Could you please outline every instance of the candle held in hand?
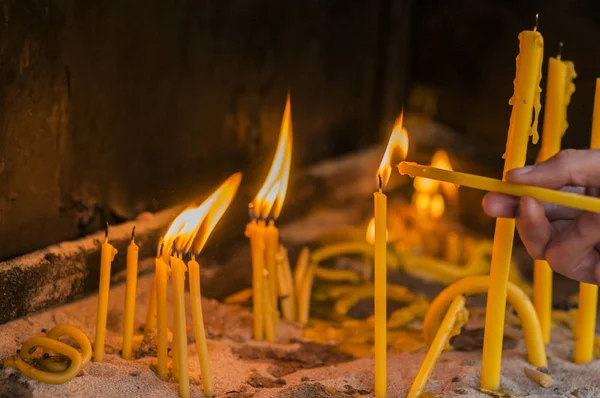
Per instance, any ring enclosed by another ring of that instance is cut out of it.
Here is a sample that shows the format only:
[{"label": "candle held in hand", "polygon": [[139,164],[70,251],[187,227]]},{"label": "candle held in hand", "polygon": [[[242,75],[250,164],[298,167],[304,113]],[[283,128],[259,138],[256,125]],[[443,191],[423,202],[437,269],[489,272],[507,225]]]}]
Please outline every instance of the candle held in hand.
[{"label": "candle held in hand", "polygon": [[443,170],[428,166],[421,165],[411,162],[402,162],[398,167],[401,174],[405,174],[412,177],[419,176],[431,179],[453,183],[460,186],[464,186],[481,190],[501,193],[513,196],[528,196],[540,201],[592,212],[600,212],[600,199],[588,196],[531,186],[511,183],[497,179],[459,172]]}]

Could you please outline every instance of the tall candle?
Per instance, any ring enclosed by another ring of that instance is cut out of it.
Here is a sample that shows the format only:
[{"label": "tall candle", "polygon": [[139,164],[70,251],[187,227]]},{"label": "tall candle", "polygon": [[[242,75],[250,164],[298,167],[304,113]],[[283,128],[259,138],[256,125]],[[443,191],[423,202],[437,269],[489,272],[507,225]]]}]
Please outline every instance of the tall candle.
[{"label": "tall candle", "polygon": [[[509,102],[512,106],[512,110],[506,148],[504,172],[521,167],[525,164],[528,141],[530,135],[534,135],[533,142],[537,143],[537,116],[541,106],[539,102],[542,59],[543,55],[543,36],[536,30],[531,31],[524,31],[519,34],[520,46],[520,53],[517,58],[516,73],[514,84],[514,94]],[[490,281],[487,299],[481,378],[481,387],[493,391],[499,387],[506,304],[506,293],[514,238],[515,224],[514,219],[497,219],[496,224],[490,273]]]},{"label": "tall candle", "polygon": [[264,298],[263,287],[264,253],[265,249],[264,242],[264,234],[265,232],[264,221],[252,221],[247,224],[246,235],[250,238],[252,267],[253,293],[253,331],[255,340],[264,340]]},{"label": "tall candle", "polygon": [[125,298],[124,321],[123,334],[122,357],[125,359],[132,359],[132,343],[134,328],[135,307],[136,297],[138,262],[139,249],[135,242],[135,226],[132,232],[132,239],[127,251],[126,285]]},{"label": "tall candle", "polygon": [[202,377],[203,390],[205,397],[213,397],[214,391],[211,366],[209,361],[206,337],[201,300],[201,290],[199,265],[192,256],[192,260],[188,262],[189,275],[190,297],[193,325],[196,342],[196,348],[199,360]]},{"label": "tall candle", "polygon": [[157,313],[157,371],[160,378],[167,380],[169,376],[168,373],[168,341],[167,310],[167,276],[168,272],[166,263],[158,256],[155,260],[155,273],[154,277],[156,281]]},{"label": "tall candle", "polygon": [[[597,308],[598,292],[598,286],[585,283],[580,283],[579,298],[579,307],[577,315],[576,331],[577,329],[574,357],[575,363],[580,364],[590,362],[593,358]],[[594,104],[592,128],[591,148],[596,149],[600,148],[600,79],[597,78]]]},{"label": "tall candle", "polygon": [[104,348],[106,332],[106,327],[108,306],[110,286],[111,266],[117,251],[108,241],[108,224],[106,224],[105,238],[102,244],[101,251],[101,257],[100,274],[98,298],[96,326],[96,331],[94,345],[94,362],[102,362],[104,358]]},{"label": "tall candle", "polygon": [[[576,76],[573,63],[568,61],[562,61],[560,56],[549,58],[547,91],[545,105],[543,131],[541,148],[538,161],[544,161],[555,155],[561,149],[561,140],[567,128],[566,110],[575,87],[572,81]],[[553,277],[551,268],[545,260],[535,260],[534,265],[533,302],[539,319],[544,341],[547,345],[550,341],[551,318],[552,304],[552,289]]]},{"label": "tall candle", "polygon": [[[180,258],[172,257],[170,261],[172,273],[171,278],[172,278],[174,313],[174,338],[177,342],[176,349],[176,354],[173,358],[174,363],[173,367],[178,369],[178,386],[179,396],[183,398],[190,396],[189,374],[188,365],[188,352],[187,337],[186,318],[184,294],[185,276],[186,266]],[[177,366],[174,365],[176,360]]]},{"label": "tall candle", "polygon": [[387,199],[386,195],[380,191],[374,193],[374,208],[375,230],[374,255],[374,303],[375,307],[374,311],[375,329],[374,341],[375,349],[375,388],[374,395],[379,398],[387,397],[387,376],[386,365],[387,343],[387,311],[386,307],[387,299],[387,294],[386,290],[387,286],[387,249],[386,245],[387,241]]}]

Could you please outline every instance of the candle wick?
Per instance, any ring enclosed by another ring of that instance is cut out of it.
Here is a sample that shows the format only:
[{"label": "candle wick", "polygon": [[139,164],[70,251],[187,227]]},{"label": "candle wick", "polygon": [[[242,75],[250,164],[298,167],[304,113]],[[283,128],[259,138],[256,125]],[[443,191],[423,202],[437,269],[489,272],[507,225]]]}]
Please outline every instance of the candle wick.
[{"label": "candle wick", "polygon": [[190,252],[190,257],[191,261],[195,261],[196,257],[196,254],[194,252]]},{"label": "candle wick", "polygon": [[564,43],[563,42],[559,42],[559,46],[557,58],[559,60],[561,60],[563,48]]},{"label": "candle wick", "polygon": [[135,239],[135,228],[136,230],[135,224],[132,229],[131,241],[133,242]]},{"label": "candle wick", "polygon": [[382,191],[382,185],[383,187],[382,178],[381,176],[378,172],[377,176],[378,180],[378,187],[380,194]]},{"label": "candle wick", "polygon": [[535,18],[535,24],[534,31],[537,31],[538,30],[539,18],[539,13],[536,13]]},{"label": "candle wick", "polygon": [[108,239],[108,234],[109,224],[107,221],[105,224],[105,239]]},{"label": "candle wick", "polygon": [[164,241],[162,242],[161,243],[159,251],[159,256],[160,258],[163,254],[164,246]]}]

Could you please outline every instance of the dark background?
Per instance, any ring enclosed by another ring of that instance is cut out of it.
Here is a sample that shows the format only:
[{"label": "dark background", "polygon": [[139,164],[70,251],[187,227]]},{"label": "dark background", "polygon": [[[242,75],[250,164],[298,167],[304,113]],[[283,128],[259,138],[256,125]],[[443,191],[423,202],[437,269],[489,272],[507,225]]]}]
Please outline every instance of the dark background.
[{"label": "dark background", "polygon": [[100,229],[105,220],[114,223],[196,198],[234,171],[245,170],[244,184],[258,188],[268,166],[278,133],[287,90],[291,91],[294,134],[294,170],[320,159],[364,148],[384,139],[402,106],[453,127],[464,144],[476,148],[477,156],[500,170],[510,110],[508,103],[512,90],[519,31],[533,28],[535,13],[540,13],[539,29],[545,37],[545,58],[555,55],[559,39],[565,42],[563,58],[574,60],[579,77],[569,113],[570,126],[564,146],[581,148],[588,145],[594,82],[600,71],[600,3],[593,1],[419,0],[328,1],[228,0],[119,0],[94,1],[82,0],[0,0],[0,209],[0,260]]}]

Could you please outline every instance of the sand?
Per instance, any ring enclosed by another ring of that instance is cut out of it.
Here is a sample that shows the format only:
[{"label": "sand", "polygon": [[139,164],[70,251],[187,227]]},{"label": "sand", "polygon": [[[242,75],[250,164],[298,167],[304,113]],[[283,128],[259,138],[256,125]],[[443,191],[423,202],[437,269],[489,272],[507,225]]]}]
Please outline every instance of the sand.
[{"label": "sand", "polygon": [[[282,397],[371,396],[373,377],[373,358],[365,358],[348,361],[330,354],[327,350],[290,342],[301,338],[301,328],[293,323],[282,323],[280,334],[285,343],[274,345],[250,341],[250,314],[247,310],[205,299],[203,304],[207,328],[210,359],[213,369],[217,397]],[[125,362],[116,352],[107,355],[104,363],[90,363],[79,376],[64,385],[52,386],[29,380],[14,369],[0,370],[0,397],[129,397],[177,397],[177,384],[161,381],[149,367],[150,357]],[[529,366],[526,359],[520,330],[507,326],[507,334],[517,339],[517,346],[504,352],[502,387],[516,396],[542,397],[559,397],[568,396],[577,389],[580,397],[600,397],[600,360],[587,365],[574,365],[569,360],[573,346],[571,332],[565,327],[555,328],[549,348],[549,370],[554,379],[554,386],[546,390],[524,376],[524,368]],[[60,323],[74,324],[93,339],[96,304],[97,297],[89,298],[0,326],[0,361],[13,354],[24,340]],[[480,349],[469,352],[447,352],[443,354],[425,390],[447,397],[486,397],[478,389],[481,355]],[[413,354],[390,353],[388,359],[389,397],[401,397],[405,396],[425,354],[422,350]],[[120,348],[124,285],[111,289],[107,342],[111,347]],[[136,317],[136,325],[141,326],[144,321],[151,279],[143,276],[139,281]],[[189,330],[189,363],[192,374],[198,374],[199,370],[192,330]],[[192,385],[192,397],[202,397],[201,386]],[[481,317],[476,316],[468,326],[477,327],[481,325]]]}]

